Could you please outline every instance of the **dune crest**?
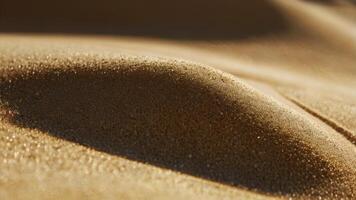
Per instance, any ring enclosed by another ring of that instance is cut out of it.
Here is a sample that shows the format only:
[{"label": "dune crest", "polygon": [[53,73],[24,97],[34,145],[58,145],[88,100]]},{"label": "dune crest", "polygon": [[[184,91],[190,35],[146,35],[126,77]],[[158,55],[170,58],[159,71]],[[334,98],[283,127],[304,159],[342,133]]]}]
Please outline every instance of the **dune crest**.
[{"label": "dune crest", "polygon": [[[306,119],[243,83],[221,72],[194,64],[168,60],[149,60],[138,57],[124,57],[118,58],[90,57],[83,59],[79,56],[67,60],[59,57],[42,62],[27,60],[22,67],[17,67],[19,63],[8,62],[8,68],[2,68],[0,87],[1,107],[11,111],[12,115],[1,116],[9,122],[21,127],[37,129],[58,137],[101,151],[222,183],[246,188],[269,194],[279,194],[292,196],[329,197],[353,198],[355,189],[354,183],[356,174],[354,167],[356,157],[353,145],[339,135],[326,132],[314,125]],[[343,146],[342,150],[335,146]]]}]

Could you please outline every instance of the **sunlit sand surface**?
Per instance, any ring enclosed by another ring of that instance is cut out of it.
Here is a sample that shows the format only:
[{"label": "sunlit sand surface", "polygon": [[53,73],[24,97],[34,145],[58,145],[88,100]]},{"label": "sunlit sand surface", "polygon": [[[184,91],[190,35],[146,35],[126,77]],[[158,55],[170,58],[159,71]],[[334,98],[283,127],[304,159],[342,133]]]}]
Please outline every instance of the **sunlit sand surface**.
[{"label": "sunlit sand surface", "polygon": [[[0,17],[0,145],[0,199],[291,199],[356,199],[356,27],[355,23],[356,9],[354,1],[338,1],[256,0],[243,2],[225,0],[215,4],[198,2],[182,1],[170,4],[164,1],[156,0],[150,3],[137,1],[87,2],[79,1],[67,8],[65,2],[50,9],[47,0],[20,6],[8,2],[4,13]],[[85,15],[87,11],[96,11],[97,15]],[[131,18],[134,8],[138,18]]]}]

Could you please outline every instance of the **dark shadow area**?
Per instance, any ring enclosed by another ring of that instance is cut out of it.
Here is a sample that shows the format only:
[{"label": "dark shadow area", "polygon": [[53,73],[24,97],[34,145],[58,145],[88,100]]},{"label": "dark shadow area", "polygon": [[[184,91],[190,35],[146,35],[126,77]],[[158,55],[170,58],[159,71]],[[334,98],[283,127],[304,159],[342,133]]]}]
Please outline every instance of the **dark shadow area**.
[{"label": "dark shadow area", "polygon": [[7,32],[72,33],[87,34],[110,34],[181,39],[234,39],[263,36],[271,34],[276,34],[288,30],[288,23],[282,13],[269,0],[250,0],[246,1],[228,0],[179,0],[175,1],[163,0],[77,0],[70,0],[52,1],[46,0],[18,1],[1,1],[0,6],[0,32]]},{"label": "dark shadow area", "polygon": [[[246,113],[244,103],[237,99],[232,100],[217,90],[178,74],[155,73],[144,70],[122,70],[118,71],[104,70],[82,70],[75,72],[61,72],[55,71],[36,73],[30,76],[16,75],[11,81],[0,79],[0,101],[17,114],[10,121],[18,126],[43,130],[52,135],[101,151],[188,174],[230,185],[243,187],[262,192],[276,194],[302,193],[309,188],[317,186],[331,175],[328,170],[320,170],[326,168],[329,164],[317,157],[315,153],[306,151],[297,141],[291,142],[277,130],[269,128],[268,124],[258,123],[254,119],[243,114]],[[310,160],[313,164],[302,162]],[[210,75],[202,72],[204,77]],[[217,75],[216,81],[220,80]]]}]

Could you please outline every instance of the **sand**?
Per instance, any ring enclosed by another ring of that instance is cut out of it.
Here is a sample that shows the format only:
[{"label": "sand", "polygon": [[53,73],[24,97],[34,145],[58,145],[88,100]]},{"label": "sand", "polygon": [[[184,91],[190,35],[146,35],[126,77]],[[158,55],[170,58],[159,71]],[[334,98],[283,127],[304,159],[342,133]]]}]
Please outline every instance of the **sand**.
[{"label": "sand", "polygon": [[[60,17],[65,2],[48,10],[49,6],[45,1],[34,2],[33,9],[7,2],[7,8],[0,18],[0,96],[0,199],[313,199],[356,199],[356,28],[352,20],[356,8],[351,1],[287,1],[281,0],[261,1],[257,0],[241,3],[226,0],[216,4],[196,2],[197,5],[189,7],[187,2],[169,4],[158,0],[144,6],[138,1],[131,1],[83,4],[79,1],[66,8],[68,15]],[[129,11],[135,9],[141,14],[132,19]],[[87,15],[88,10],[102,15]],[[187,15],[180,15],[179,11],[185,9]],[[199,5],[201,12],[195,17]]]}]

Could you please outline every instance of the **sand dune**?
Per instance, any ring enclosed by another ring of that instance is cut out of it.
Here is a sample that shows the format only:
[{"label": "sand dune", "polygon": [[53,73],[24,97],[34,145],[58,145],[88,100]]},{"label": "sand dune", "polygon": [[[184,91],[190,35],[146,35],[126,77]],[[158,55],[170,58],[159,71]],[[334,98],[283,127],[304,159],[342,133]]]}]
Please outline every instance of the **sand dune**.
[{"label": "sand dune", "polygon": [[[226,184],[254,190],[269,194],[281,194],[295,196],[322,196],[327,197],[338,196],[351,197],[355,178],[354,164],[356,156],[353,145],[340,135],[316,127],[305,118],[291,111],[286,107],[230,76],[209,68],[179,61],[147,59],[138,57],[127,57],[100,50],[91,52],[90,56],[80,53],[86,51],[77,47],[65,50],[60,44],[54,49],[55,40],[49,40],[38,46],[34,43],[29,47],[23,47],[15,56],[9,51],[3,51],[3,64],[0,88],[4,120],[17,126],[43,131],[57,137],[108,153],[201,177]],[[6,49],[16,49],[16,41],[7,43]],[[342,150],[336,146],[343,146]]]},{"label": "sand dune", "polygon": [[95,1],[80,0],[74,1],[67,0],[58,2],[51,2],[44,0],[37,0],[33,2],[25,2],[19,7],[16,2],[7,1],[2,4],[6,8],[2,13],[0,23],[2,31],[11,31],[48,32],[77,33],[104,33],[158,37],[182,39],[232,39],[247,37],[251,37],[285,31],[288,27],[288,24],[280,12],[272,2],[260,0],[250,0],[242,3],[232,0],[209,1],[199,0],[191,1],[187,0],[175,1],[153,0],[148,3],[143,0],[126,0],[122,1],[110,0],[106,0],[99,3]]},{"label": "sand dune", "polygon": [[[356,10],[352,1],[312,1],[256,0],[243,2],[225,0],[214,3],[202,1],[179,1],[169,2],[157,0],[145,5],[140,1],[109,1],[105,3],[76,1],[72,5],[65,1],[54,5],[46,1],[38,1],[20,6],[11,2],[5,2],[7,8],[0,17],[0,30],[7,33],[0,34],[0,167],[0,199],[7,199],[211,199],[354,199],[356,195],[356,123],[355,63],[356,34],[351,12]],[[117,35],[91,35],[94,33],[109,33]],[[10,33],[13,31],[24,31],[32,34]]]}]

